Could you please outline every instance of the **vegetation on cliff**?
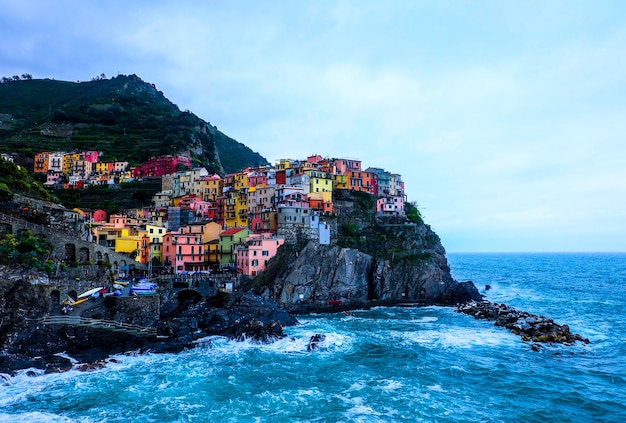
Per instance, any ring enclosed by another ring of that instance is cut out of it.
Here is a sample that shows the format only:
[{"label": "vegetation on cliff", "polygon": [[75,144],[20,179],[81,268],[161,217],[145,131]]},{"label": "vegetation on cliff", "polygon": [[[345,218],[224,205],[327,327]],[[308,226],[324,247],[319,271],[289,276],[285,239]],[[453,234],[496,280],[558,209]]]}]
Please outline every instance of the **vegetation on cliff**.
[{"label": "vegetation on cliff", "polygon": [[13,194],[17,193],[31,197],[44,200],[48,200],[52,198],[50,192],[46,190],[40,182],[35,180],[29,172],[25,168],[17,166],[15,164],[0,158],[0,203],[9,201],[13,198]]},{"label": "vegetation on cliff", "polygon": [[376,196],[361,192],[337,192],[336,201],[344,211],[338,217],[338,245],[344,248],[355,248],[378,259],[395,261],[400,260],[418,261],[430,259],[433,251],[441,247],[440,238],[425,225],[416,206],[410,203],[406,204],[407,216],[392,216],[386,217],[376,216]]},{"label": "vegetation on cliff", "polygon": [[105,186],[90,186],[84,189],[77,189],[65,190],[59,189],[51,191],[60,203],[72,208],[76,207],[82,209],[101,209],[105,211],[110,215],[126,209],[140,208],[151,205],[153,196],[161,190],[161,180],[158,178],[146,179],[140,182],[136,181],[121,184],[113,187]]},{"label": "vegetation on cliff", "polygon": [[49,258],[52,248],[49,242],[44,238],[35,237],[31,230],[22,231],[16,236],[12,234],[0,234],[0,264],[7,265],[21,265],[29,268],[33,268],[46,271],[50,274],[54,269],[54,263]]}]

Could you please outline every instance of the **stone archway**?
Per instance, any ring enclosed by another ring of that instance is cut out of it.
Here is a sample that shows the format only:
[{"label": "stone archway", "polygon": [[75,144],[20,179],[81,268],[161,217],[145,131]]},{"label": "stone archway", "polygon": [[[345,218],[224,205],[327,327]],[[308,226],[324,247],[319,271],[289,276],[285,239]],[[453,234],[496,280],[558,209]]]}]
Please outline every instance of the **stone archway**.
[{"label": "stone archway", "polygon": [[72,263],[76,261],[76,248],[75,244],[71,243],[67,243],[66,245],[65,243],[65,260],[70,263]]},{"label": "stone archway", "polygon": [[67,295],[73,299],[74,300],[76,300],[78,298],[78,294],[76,290],[70,290]]},{"label": "stone archway", "polygon": [[50,296],[51,303],[52,305],[56,305],[60,304],[60,291],[55,289],[56,290],[51,291]]},{"label": "stone archway", "polygon": [[86,247],[81,247],[78,252],[78,259],[79,263],[84,264],[89,262],[90,260],[90,252],[88,248]]}]

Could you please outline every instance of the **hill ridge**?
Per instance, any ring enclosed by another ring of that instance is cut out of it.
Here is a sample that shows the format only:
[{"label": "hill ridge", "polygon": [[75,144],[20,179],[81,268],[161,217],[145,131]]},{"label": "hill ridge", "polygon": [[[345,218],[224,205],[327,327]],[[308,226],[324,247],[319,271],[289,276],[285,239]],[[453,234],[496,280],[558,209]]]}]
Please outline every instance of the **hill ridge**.
[{"label": "hill ridge", "polygon": [[11,80],[0,83],[0,153],[13,153],[18,156],[16,162],[32,170],[32,159],[38,151],[65,151],[96,150],[102,152],[107,161],[122,160],[138,165],[152,157],[169,154],[190,156],[195,165],[205,167],[211,172],[223,174],[231,173],[250,166],[267,165],[268,161],[258,153],[223,133],[214,126],[189,111],[182,111],[152,84],[144,81],[136,75],[119,75],[110,79],[100,78],[85,82],[74,82],[45,79]]}]

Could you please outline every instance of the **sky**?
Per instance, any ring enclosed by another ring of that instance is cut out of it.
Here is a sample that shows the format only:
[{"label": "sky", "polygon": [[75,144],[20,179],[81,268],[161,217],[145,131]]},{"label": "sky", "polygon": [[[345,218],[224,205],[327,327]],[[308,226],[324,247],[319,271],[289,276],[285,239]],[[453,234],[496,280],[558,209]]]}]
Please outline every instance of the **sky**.
[{"label": "sky", "polygon": [[0,77],[30,73],[33,77],[85,82],[100,75],[134,74],[154,85],[183,110],[190,111],[274,163],[281,158],[303,159],[310,155],[361,160],[364,167],[380,167],[402,176],[408,200],[415,203],[449,252],[626,252],[626,1],[486,1],[378,1],[358,0],[188,1],[0,0]]}]

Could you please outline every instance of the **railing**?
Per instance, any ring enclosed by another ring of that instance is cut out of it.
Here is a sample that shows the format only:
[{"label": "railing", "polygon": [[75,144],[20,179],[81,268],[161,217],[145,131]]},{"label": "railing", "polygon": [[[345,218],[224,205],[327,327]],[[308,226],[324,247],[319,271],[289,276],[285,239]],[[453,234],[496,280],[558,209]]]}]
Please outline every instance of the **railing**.
[{"label": "railing", "polygon": [[157,330],[153,327],[147,327],[108,320],[96,319],[89,318],[78,316],[48,316],[41,319],[39,323],[51,325],[57,324],[79,326],[127,333],[140,336],[151,336],[153,337],[157,335]]}]

